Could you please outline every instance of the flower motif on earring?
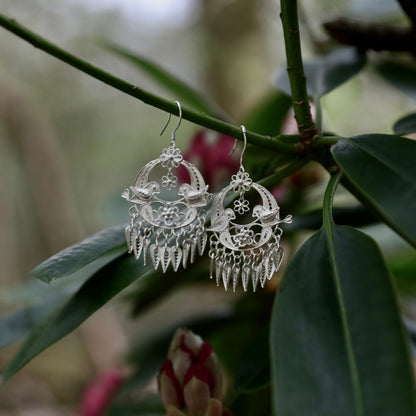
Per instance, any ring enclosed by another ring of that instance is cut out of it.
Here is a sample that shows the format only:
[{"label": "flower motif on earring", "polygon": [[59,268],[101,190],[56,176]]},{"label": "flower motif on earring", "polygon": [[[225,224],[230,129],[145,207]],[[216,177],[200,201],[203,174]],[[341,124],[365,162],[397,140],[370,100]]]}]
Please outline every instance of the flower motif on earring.
[{"label": "flower motif on earring", "polygon": [[249,201],[243,198],[240,198],[234,201],[234,211],[241,215],[249,211]]},{"label": "flower motif on earring", "polygon": [[[126,238],[130,254],[132,251],[137,259],[142,256],[145,266],[149,255],[155,270],[160,264],[164,273],[170,264],[176,272],[181,264],[185,268],[189,262],[193,262],[197,251],[202,255],[207,242],[207,238],[205,226],[206,218],[205,210],[211,196],[201,174],[194,165],[184,160],[179,149],[175,143],[175,134],[181,122],[182,113],[180,103],[176,101],[179,111],[179,121],[172,133],[169,147],[164,149],[158,159],[153,160],[146,164],[137,174],[134,185],[124,190],[121,196],[133,204],[129,211],[131,220],[126,229]],[[190,183],[184,183],[179,186],[176,169],[182,166],[186,169],[190,178]],[[160,182],[150,178],[157,167],[165,170]],[[171,117],[169,114],[169,119],[161,134],[162,134],[168,125]]]},{"label": "flower motif on earring", "polygon": [[175,147],[171,147],[163,149],[162,153],[159,158],[161,162],[161,166],[169,169],[178,168],[183,160],[183,158],[179,149]]},{"label": "flower motif on earring", "polygon": [[241,165],[239,171],[231,177],[231,183],[233,184],[233,188],[232,188],[235,193],[241,194],[248,191],[250,189],[253,182],[249,175],[244,169]]},{"label": "flower motif on earring", "polygon": [[[260,282],[261,287],[278,271],[283,257],[283,250],[280,246],[280,239],[282,232],[279,223],[291,223],[293,218],[289,215],[280,220],[280,209],[273,195],[264,187],[252,181],[242,164],[242,159],[246,145],[246,127],[241,126],[244,139],[244,146],[240,159],[240,167],[237,173],[231,177],[231,182],[217,194],[213,201],[211,209],[211,227],[207,230],[211,231],[209,256],[211,260],[210,275],[212,279],[215,273],[217,285],[222,281],[226,291],[231,281],[235,291],[241,279],[244,291],[247,291],[250,279],[254,292]],[[250,209],[250,203],[245,194],[252,190],[257,192],[261,202],[253,207],[251,217],[248,213]],[[233,205],[233,209],[225,207],[225,200],[234,195],[238,196]]]}]

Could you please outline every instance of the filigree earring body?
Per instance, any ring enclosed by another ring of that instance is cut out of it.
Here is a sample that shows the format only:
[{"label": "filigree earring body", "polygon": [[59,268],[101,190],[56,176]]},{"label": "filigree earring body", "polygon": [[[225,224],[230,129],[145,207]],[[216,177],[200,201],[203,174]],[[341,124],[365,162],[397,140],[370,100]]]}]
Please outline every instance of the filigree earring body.
[{"label": "filigree earring body", "polygon": [[[175,144],[175,134],[180,124],[182,115],[180,103],[176,102],[179,109],[179,121],[172,133],[169,147],[164,149],[158,158],[149,162],[138,172],[134,184],[123,191],[122,197],[133,204],[129,210],[131,219],[130,223],[126,228],[126,238],[130,254],[132,251],[137,259],[142,258],[145,266],[149,255],[155,270],[160,264],[164,273],[167,269],[170,263],[176,272],[181,264],[185,269],[189,261],[193,263],[197,250],[201,256],[207,243],[207,238],[205,226],[206,218],[205,208],[211,197],[202,175],[194,165],[184,160],[179,149]],[[178,166],[183,166],[189,174],[190,182],[179,185],[176,173]],[[164,132],[170,120],[170,115],[168,121],[161,134]]]},{"label": "filigree earring body", "polygon": [[[244,291],[247,291],[249,279],[252,283],[253,291],[255,291],[260,281],[261,288],[267,282],[279,268],[283,257],[283,250],[280,246],[280,239],[282,231],[278,224],[292,222],[292,217],[288,216],[281,220],[279,207],[273,195],[264,187],[252,181],[242,164],[242,159],[246,144],[246,128],[242,126],[244,141],[244,147],[241,155],[239,172],[232,176],[230,184],[221,190],[213,200],[211,211],[211,226],[207,231],[211,231],[209,256],[211,260],[210,277],[216,276],[217,286],[222,281],[226,291],[232,279],[234,292],[241,279]],[[255,204],[250,215],[250,203],[245,194],[252,190],[256,191],[260,198],[260,204]],[[233,208],[225,208],[226,199],[237,196],[233,203]]]}]

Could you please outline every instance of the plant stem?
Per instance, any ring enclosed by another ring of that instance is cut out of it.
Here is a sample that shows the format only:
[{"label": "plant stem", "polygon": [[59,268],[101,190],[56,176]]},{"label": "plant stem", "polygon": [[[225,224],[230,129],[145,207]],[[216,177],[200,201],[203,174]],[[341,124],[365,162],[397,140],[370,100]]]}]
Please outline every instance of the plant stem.
[{"label": "plant stem", "polygon": [[323,145],[328,145],[330,146],[336,144],[338,141],[343,139],[342,137],[334,136],[320,136],[318,137],[317,137],[314,143],[314,147],[319,147]]},{"label": "plant stem", "polygon": [[[91,76],[121,91],[142,101],[147,104],[173,114],[178,115],[178,108],[176,103],[165,99],[127,82],[67,52],[31,31],[18,23],[13,19],[8,18],[0,13],[0,25],[9,31],[47,53]],[[241,128],[203,113],[197,112],[186,107],[182,107],[182,112],[183,118],[196,124],[230,136],[243,141]],[[290,154],[296,153],[297,149],[296,145],[286,141],[292,139],[294,135],[270,137],[247,131],[247,141],[252,144]]]},{"label": "plant stem", "polygon": [[311,156],[307,156],[307,157],[300,159],[295,160],[283,168],[272,174],[258,181],[258,183],[267,188],[271,188],[273,186],[277,184],[287,177],[296,172],[302,168],[311,160]]},{"label": "plant stem", "polygon": [[333,219],[332,211],[333,207],[333,199],[342,174],[341,170],[340,172],[332,175],[326,189],[324,197],[323,206],[323,224],[328,230],[332,229]]},{"label": "plant stem", "polygon": [[287,69],[292,95],[293,106],[298,128],[302,141],[306,144],[310,144],[313,138],[318,132],[312,118],[307,90],[306,79],[304,72],[301,50],[301,45],[300,40],[297,7],[297,0],[281,0],[281,17],[283,29],[287,62]]}]

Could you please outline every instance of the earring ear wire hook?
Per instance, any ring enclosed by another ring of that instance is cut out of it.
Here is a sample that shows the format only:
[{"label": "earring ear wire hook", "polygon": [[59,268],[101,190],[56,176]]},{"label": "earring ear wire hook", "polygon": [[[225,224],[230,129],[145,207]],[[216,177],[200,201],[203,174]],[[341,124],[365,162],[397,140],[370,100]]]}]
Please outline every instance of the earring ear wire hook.
[{"label": "earring ear wire hook", "polygon": [[[176,139],[175,135],[181,123],[182,119],[182,113],[181,106],[179,101],[175,101],[178,107],[178,116],[179,118],[178,123],[174,130],[172,131],[171,136],[171,144],[174,144]],[[167,121],[160,134],[161,135],[164,133],[169,124],[171,120],[171,113],[169,113],[169,116]]]},{"label": "earring ear wire hook", "polygon": [[[246,133],[246,129],[244,125],[241,125],[240,127],[242,131],[244,142],[242,151],[240,157],[240,168],[242,168],[242,162],[244,153],[246,149],[247,141]],[[229,156],[231,156],[234,152],[236,148],[237,144],[237,140],[236,138],[232,149],[228,155]]]},{"label": "earring ear wire hook", "polygon": [[245,152],[247,143],[246,130],[245,126],[243,125],[240,126],[241,128],[244,140],[244,143],[242,151],[240,155],[240,169],[243,165],[243,156]]}]

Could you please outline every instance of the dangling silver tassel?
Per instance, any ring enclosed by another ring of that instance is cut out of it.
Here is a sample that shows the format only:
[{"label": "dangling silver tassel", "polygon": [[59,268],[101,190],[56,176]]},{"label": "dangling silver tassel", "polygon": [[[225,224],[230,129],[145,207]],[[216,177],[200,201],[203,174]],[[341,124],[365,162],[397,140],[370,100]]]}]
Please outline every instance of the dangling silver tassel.
[{"label": "dangling silver tassel", "polygon": [[[182,115],[180,104],[176,102],[179,109],[179,123],[172,133],[170,146],[164,149],[158,158],[148,163],[138,172],[134,185],[123,191],[122,197],[133,204],[129,210],[131,220],[126,229],[126,239],[129,252],[134,252],[136,259],[142,257],[144,265],[150,260],[155,270],[160,266],[165,274],[170,264],[175,272],[181,265],[185,268],[194,261],[197,251],[201,256],[206,246],[207,238],[205,226],[206,218],[205,210],[211,196],[201,174],[194,165],[184,160],[179,150],[175,144],[175,133],[180,124]],[[190,183],[184,183],[179,186],[176,171],[182,165],[190,175]],[[155,168],[165,168],[165,173],[160,180],[150,180],[151,175]],[[164,199],[161,194],[162,190],[170,191],[169,200]],[[168,121],[162,132],[165,130],[170,120],[170,115]]]},{"label": "dangling silver tassel", "polygon": [[[253,292],[257,289],[259,282],[261,287],[278,271],[283,257],[283,250],[280,246],[280,238],[282,231],[278,224],[293,222],[290,215],[281,220],[279,216],[280,209],[273,195],[264,187],[252,181],[242,165],[242,158],[246,145],[246,132],[245,127],[241,126],[244,138],[244,147],[241,155],[239,172],[232,176],[230,184],[220,191],[214,199],[211,210],[211,227],[207,230],[212,232],[209,243],[210,247],[209,256],[211,260],[210,273],[211,279],[215,276],[217,285],[223,284],[226,291],[231,283],[234,292],[241,281],[243,288],[247,292],[251,280]],[[254,206],[251,217],[255,219],[248,223],[240,223],[236,221],[237,217],[245,215],[250,211],[250,203],[245,197],[245,193],[252,189],[256,190],[261,199],[261,204]],[[225,208],[224,203],[227,197],[235,195],[239,196],[234,202],[233,208]]]}]

